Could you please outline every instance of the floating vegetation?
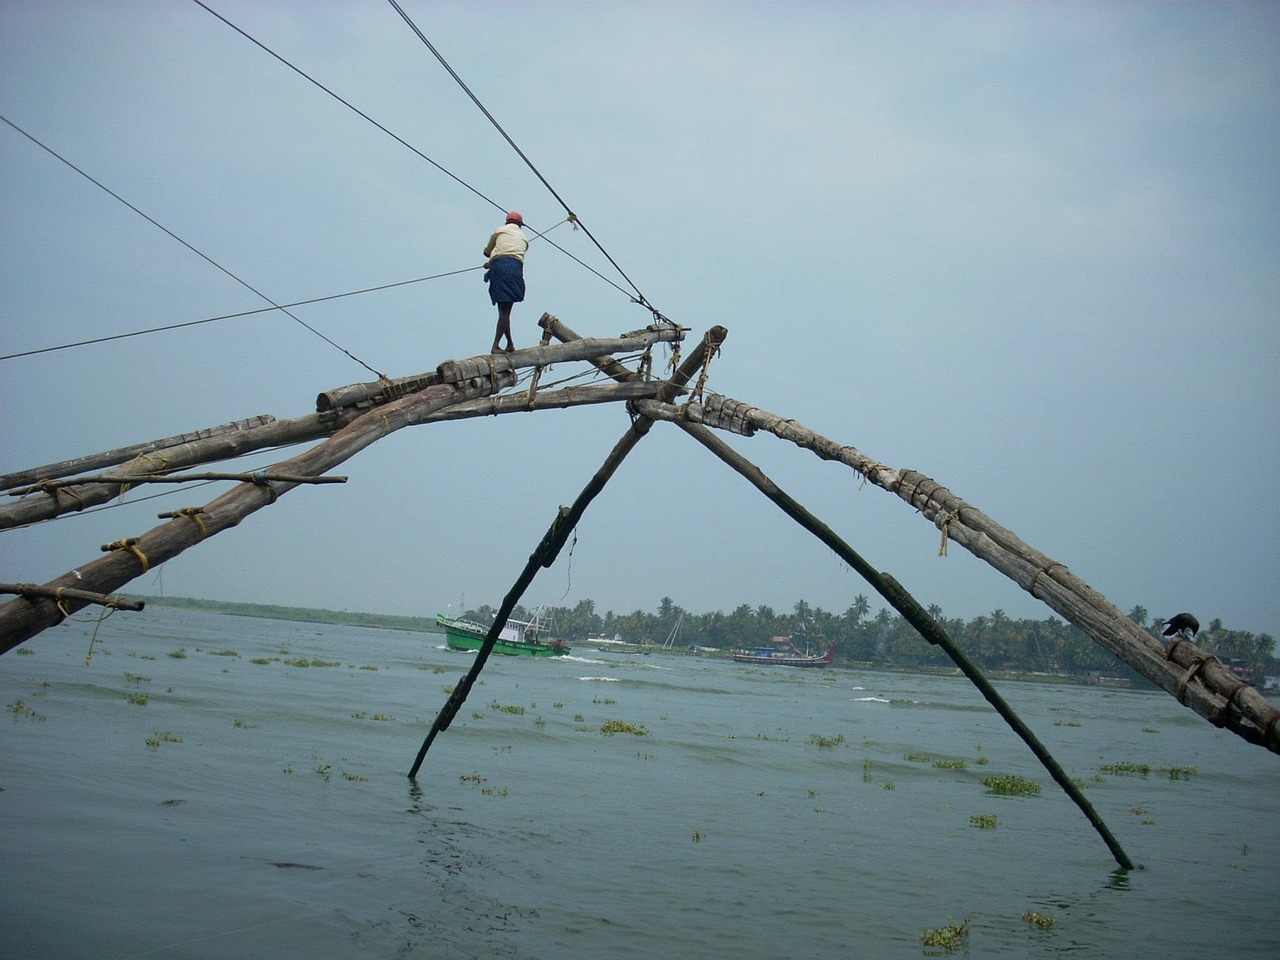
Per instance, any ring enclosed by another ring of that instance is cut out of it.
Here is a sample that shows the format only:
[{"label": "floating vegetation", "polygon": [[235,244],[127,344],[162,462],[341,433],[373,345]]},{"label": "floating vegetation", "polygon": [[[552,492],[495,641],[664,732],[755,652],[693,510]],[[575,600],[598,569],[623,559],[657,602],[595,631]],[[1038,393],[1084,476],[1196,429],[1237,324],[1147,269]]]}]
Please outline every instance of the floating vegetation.
[{"label": "floating vegetation", "polygon": [[1141,732],[1155,734],[1160,732],[1157,728],[1147,727],[1143,727]]},{"label": "floating vegetation", "polygon": [[645,736],[649,733],[643,726],[619,720],[608,720],[601,727],[601,733],[608,736],[611,736],[618,733],[625,733],[640,736]]},{"label": "floating vegetation", "polygon": [[279,662],[279,658],[256,657],[250,659],[249,663],[260,665],[265,665],[274,662]]},{"label": "floating vegetation", "polygon": [[931,762],[931,758],[927,755],[918,753],[909,753],[904,755],[904,760],[909,762],[926,763]]},{"label": "floating vegetation", "polygon": [[359,669],[369,671],[378,671],[379,667],[375,665],[370,664],[360,665]]},{"label": "floating vegetation", "polygon": [[331,770],[331,764],[320,763],[314,768],[314,772],[321,777],[327,782],[330,780]]},{"label": "floating vegetation", "polygon": [[9,704],[8,708],[15,717],[25,716],[33,719],[44,720],[44,716],[39,713],[20,699]]},{"label": "floating vegetation", "polygon": [[360,720],[367,719],[367,712],[352,713],[350,718]]},{"label": "floating vegetation", "polygon": [[280,661],[289,666],[306,668],[311,667],[336,667],[341,666],[341,661],[328,661],[317,659],[308,659],[304,657],[302,658],[287,659]]},{"label": "floating vegetation", "polygon": [[997,828],[998,822],[998,816],[989,814],[969,816],[969,821],[970,825],[980,829],[985,829],[992,830]]},{"label": "floating vegetation", "polygon": [[259,726],[256,724],[251,724],[243,718],[236,718],[233,722],[233,726],[238,729],[255,729]]},{"label": "floating vegetation", "polygon": [[584,715],[580,713],[575,713],[573,718],[574,722],[579,723],[583,723],[585,720]]},{"label": "floating vegetation", "polygon": [[883,785],[883,789],[886,790],[891,791],[896,789],[896,784],[892,781],[885,781]]},{"label": "floating vegetation", "polygon": [[985,765],[989,763],[989,759],[984,756],[978,756],[974,761],[976,765]]},{"label": "floating vegetation", "polygon": [[1102,773],[1107,773],[1115,775],[1129,775],[1147,777],[1150,772],[1150,767],[1146,764],[1127,762],[1100,765],[1097,769]]},{"label": "floating vegetation", "polygon": [[374,721],[386,722],[395,720],[393,716],[381,713],[372,715],[371,719]]},{"label": "floating vegetation", "polygon": [[34,651],[24,646],[20,646],[16,651],[17,655],[23,656],[27,656],[34,655]]},{"label": "floating vegetation", "polygon": [[1043,929],[1050,929],[1056,922],[1056,918],[1051,916],[1044,915],[1033,911],[1027,911],[1022,914],[1022,920],[1027,923]]},{"label": "floating vegetation", "polygon": [[546,720],[539,715],[534,721],[535,726],[540,729],[544,728],[546,724]]},{"label": "floating vegetation", "polygon": [[208,651],[208,654],[212,656],[231,657],[237,657],[241,656],[235,650],[225,649],[227,650],[213,651]]},{"label": "floating vegetation", "polygon": [[967,765],[964,760],[937,760],[932,763],[933,768],[944,769],[965,769]]},{"label": "floating vegetation", "polygon": [[183,742],[181,738],[174,736],[170,731],[164,731],[155,733],[145,741],[147,747],[153,749],[158,749],[164,743],[179,743]]},{"label": "floating vegetation", "polygon": [[834,748],[841,745],[846,741],[844,735],[837,735],[833,737],[827,737],[817,734],[813,734],[808,738],[807,743],[822,748]]},{"label": "floating vegetation", "polygon": [[483,719],[484,715],[481,711],[472,711],[472,718],[478,720]]},{"label": "floating vegetation", "polygon": [[982,779],[981,783],[988,788],[988,792],[995,795],[1016,796],[1038,796],[1041,791],[1040,784],[1014,775],[1002,775]]},{"label": "floating vegetation", "polygon": [[184,647],[177,650],[168,652],[168,656],[175,659],[184,659],[188,656]]},{"label": "floating vegetation", "polygon": [[487,779],[476,772],[473,773],[459,776],[459,781],[466,783],[482,783]]},{"label": "floating vegetation", "polygon": [[1081,723],[1074,721],[1055,721],[1053,726],[1068,727],[1082,727]]},{"label": "floating vegetation", "polygon": [[1165,771],[1171,780],[1185,780],[1198,773],[1198,768],[1194,766],[1174,766],[1176,767],[1162,768],[1164,773]]},{"label": "floating vegetation", "polygon": [[138,692],[140,693],[133,693],[128,695],[127,700],[128,703],[134,705],[146,706],[149,699],[147,694]]},{"label": "floating vegetation", "polygon": [[345,781],[352,782],[367,782],[368,778],[369,777],[350,773],[343,770],[339,772]]},{"label": "floating vegetation", "polygon": [[129,672],[124,673],[125,681],[137,684],[144,682],[150,682],[150,678],[148,677]]},{"label": "floating vegetation", "polygon": [[505,787],[483,787],[481,790],[482,794],[492,796],[506,797],[508,794],[508,789]]},{"label": "floating vegetation", "polygon": [[696,830],[692,832],[691,839],[693,843],[700,843],[703,838],[703,834],[699,831]]},{"label": "floating vegetation", "polygon": [[491,709],[504,713],[518,715],[523,715],[526,708],[522,705],[504,705],[495,700],[489,704]]},{"label": "floating vegetation", "polygon": [[594,697],[592,702],[596,704],[613,705],[617,701],[612,698],[606,698],[602,699],[598,697]]},{"label": "floating vegetation", "polygon": [[957,923],[953,922],[943,927],[931,930],[926,930],[921,937],[922,944],[926,947],[939,948],[952,952],[967,941],[969,926],[969,918],[965,918],[962,922]]}]

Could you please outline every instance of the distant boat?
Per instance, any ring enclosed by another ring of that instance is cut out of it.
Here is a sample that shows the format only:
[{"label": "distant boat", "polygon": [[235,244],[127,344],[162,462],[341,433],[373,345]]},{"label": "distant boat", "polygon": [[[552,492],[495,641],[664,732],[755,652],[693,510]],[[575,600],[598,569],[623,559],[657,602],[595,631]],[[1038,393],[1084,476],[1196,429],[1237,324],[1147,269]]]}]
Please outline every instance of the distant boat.
[{"label": "distant boat", "polygon": [[[570,648],[563,639],[555,638],[542,639],[543,627],[536,618],[531,622],[509,619],[497,637],[492,652],[515,656],[544,657],[563,656],[570,653]],[[490,629],[471,620],[450,618],[442,614],[437,614],[437,624],[444,629],[447,648],[462,651],[479,651],[486,639]]]},{"label": "distant boat", "polygon": [[776,647],[759,647],[752,650],[740,650],[732,652],[732,658],[735,662],[774,666],[783,666],[809,668],[823,668],[835,661],[835,646],[829,647],[825,654],[819,656],[802,654],[793,647],[782,648]]}]

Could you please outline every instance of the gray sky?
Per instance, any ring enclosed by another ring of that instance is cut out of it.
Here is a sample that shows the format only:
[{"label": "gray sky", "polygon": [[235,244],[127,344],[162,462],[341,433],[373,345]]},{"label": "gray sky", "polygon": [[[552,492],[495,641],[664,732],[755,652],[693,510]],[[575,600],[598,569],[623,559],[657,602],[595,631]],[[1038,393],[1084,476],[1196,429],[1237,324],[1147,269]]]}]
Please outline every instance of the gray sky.
[{"label": "gray sky", "polygon": [[[1280,222],[1280,7],[1270,3],[627,3],[403,3],[403,7],[657,309],[696,332],[721,323],[731,332],[707,387],[795,420],[896,467],[922,470],[1075,572],[1118,604],[1280,635],[1277,389]],[[473,267],[499,212],[191,2],[10,2],[0,5],[0,113],[278,303],[295,301]],[[531,414],[407,429],[342,466],[348,485],[303,489],[130,585],[135,592],[429,615],[456,604],[499,603],[560,505],[571,501],[627,426],[626,412],[613,408]],[[670,425],[657,425],[582,521],[572,555],[538,577],[525,600],[569,605],[589,596],[600,612],[655,608],[664,595],[692,611],[807,602],[839,613],[869,587],[738,478]],[[0,363],[0,470],[31,466],[260,414],[304,415],[320,390],[370,379],[361,367],[287,316],[272,313]],[[0,354],[262,307],[254,295],[5,125],[0,125]],[[564,212],[396,13],[384,2],[282,3],[211,0],[210,6],[493,200],[545,230]],[[959,546],[938,558],[938,532],[902,502],[847,471],[767,436],[729,440],[881,568],[949,616],[1052,613]],[[295,310],[309,324],[388,375],[408,375],[487,350],[495,316],[477,272]],[[99,544],[150,529],[158,512],[209,501],[224,484],[3,535],[2,579],[44,581],[97,557]],[[543,310],[590,336],[642,327],[648,312],[542,241],[527,258],[528,299],[514,311],[516,344],[532,345]],[[550,237],[625,287],[584,235],[561,225]]]}]

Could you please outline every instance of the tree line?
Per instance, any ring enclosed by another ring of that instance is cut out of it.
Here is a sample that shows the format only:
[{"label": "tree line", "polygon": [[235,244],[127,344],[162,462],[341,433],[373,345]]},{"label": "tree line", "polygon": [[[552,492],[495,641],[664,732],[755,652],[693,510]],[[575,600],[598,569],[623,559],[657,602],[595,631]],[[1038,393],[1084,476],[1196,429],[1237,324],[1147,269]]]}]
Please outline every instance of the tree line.
[{"label": "tree line", "polygon": [[[843,613],[833,613],[799,600],[790,611],[744,604],[729,612],[691,613],[664,596],[655,612],[597,613],[595,601],[584,598],[572,607],[545,607],[537,612],[555,634],[571,642],[593,635],[616,636],[627,642],[686,650],[692,646],[726,650],[770,645],[773,637],[790,637],[797,649],[819,652],[834,644],[838,660],[897,667],[948,667],[952,664],[943,651],[929,644],[900,616],[884,607],[872,615],[868,597],[859,594]],[[987,670],[1086,676],[1097,673],[1136,679],[1132,669],[1074,625],[1053,617],[1039,620],[1010,618],[1000,609],[968,620],[947,617],[933,604],[927,608],[971,659]],[[1277,672],[1272,636],[1227,628],[1215,618],[1195,638],[1200,647],[1242,667],[1257,687]],[[1150,618],[1147,609],[1139,605],[1127,614],[1136,624],[1158,637],[1165,621]],[[486,606],[467,612],[466,616],[486,624],[492,622],[496,609]],[[517,619],[532,620],[534,611],[518,606],[512,615]]]}]

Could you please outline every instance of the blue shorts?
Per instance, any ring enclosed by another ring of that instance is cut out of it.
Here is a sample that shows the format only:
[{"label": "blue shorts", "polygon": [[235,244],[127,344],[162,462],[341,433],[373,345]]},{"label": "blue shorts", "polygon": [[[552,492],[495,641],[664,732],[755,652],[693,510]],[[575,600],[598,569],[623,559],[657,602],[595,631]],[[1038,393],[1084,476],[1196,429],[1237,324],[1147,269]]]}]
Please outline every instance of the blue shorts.
[{"label": "blue shorts", "polygon": [[489,290],[492,304],[523,302],[525,295],[525,284],[523,276],[523,261],[514,257],[505,256],[494,259],[484,276],[489,284]]}]

